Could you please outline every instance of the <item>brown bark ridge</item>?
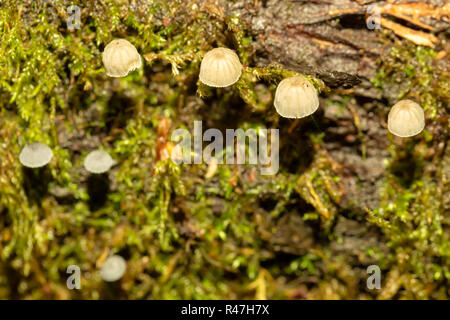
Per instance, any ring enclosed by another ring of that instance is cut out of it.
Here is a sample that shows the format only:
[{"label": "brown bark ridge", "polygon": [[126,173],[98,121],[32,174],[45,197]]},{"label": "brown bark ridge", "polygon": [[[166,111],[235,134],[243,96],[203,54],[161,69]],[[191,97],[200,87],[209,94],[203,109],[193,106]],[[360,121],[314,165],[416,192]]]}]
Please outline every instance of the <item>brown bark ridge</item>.
[{"label": "brown bark ridge", "polygon": [[[393,33],[393,31],[385,28],[368,30],[366,19],[375,8],[390,5],[404,4],[406,1],[322,0],[307,1],[291,0],[246,0],[237,2],[228,5],[228,15],[239,15],[241,19],[251,31],[252,35],[255,39],[256,62],[257,66],[264,66],[271,62],[277,62],[294,71],[314,76],[323,80],[330,88],[343,87],[355,87],[355,93],[374,98],[380,98],[380,93],[371,86],[370,80],[375,75],[377,58],[386,54],[391,48],[380,40],[382,32]],[[424,11],[415,19],[424,25],[426,24],[432,28],[431,33],[439,34],[448,29],[448,12],[444,11],[445,1],[415,1],[420,5],[433,6],[441,16],[431,16]],[[404,25],[420,32],[421,29],[407,21],[403,21],[387,13],[383,13],[382,17],[389,19],[397,19],[398,23]]]}]

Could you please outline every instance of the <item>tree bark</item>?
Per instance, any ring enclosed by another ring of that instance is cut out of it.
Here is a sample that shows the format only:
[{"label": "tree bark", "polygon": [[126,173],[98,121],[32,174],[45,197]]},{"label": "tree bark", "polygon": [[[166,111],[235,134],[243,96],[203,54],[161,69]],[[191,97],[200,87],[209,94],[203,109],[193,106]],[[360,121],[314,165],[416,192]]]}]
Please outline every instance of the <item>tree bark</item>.
[{"label": "tree bark", "polygon": [[[350,0],[324,0],[306,1],[284,0],[272,0],[262,1],[238,1],[228,7],[228,15],[238,14],[247,25],[256,41],[255,48],[258,57],[257,62],[258,66],[263,66],[275,61],[295,71],[315,76],[323,80],[330,88],[343,87],[354,87],[357,94],[374,98],[380,98],[380,93],[374,89],[370,81],[374,77],[377,67],[377,58],[387,54],[391,48],[383,42],[380,36],[383,32],[393,33],[388,29],[371,30],[367,27],[366,18],[375,6],[380,7],[388,5],[390,1]],[[443,33],[449,26],[448,19],[435,19],[425,15],[420,17],[422,22],[432,27],[435,34]],[[442,14],[445,1],[427,1],[427,3],[441,9]],[[402,3],[396,0],[393,4]],[[389,14],[383,15],[390,19]]]}]

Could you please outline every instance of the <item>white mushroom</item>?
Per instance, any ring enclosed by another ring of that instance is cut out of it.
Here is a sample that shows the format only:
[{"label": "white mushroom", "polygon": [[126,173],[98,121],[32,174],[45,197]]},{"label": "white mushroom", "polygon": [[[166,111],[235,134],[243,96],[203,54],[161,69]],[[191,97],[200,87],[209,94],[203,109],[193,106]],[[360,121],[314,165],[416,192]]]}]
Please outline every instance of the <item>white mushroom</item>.
[{"label": "white mushroom", "polygon": [[53,156],[52,150],[46,145],[40,142],[36,142],[25,146],[22,150],[19,156],[19,162],[26,167],[33,168],[37,168],[42,167],[48,164],[51,160]]},{"label": "white mushroom", "polygon": [[409,100],[401,100],[394,105],[391,109],[388,115],[388,130],[393,134],[400,137],[410,137],[418,134],[424,129],[425,125],[425,119],[424,112],[420,105],[413,101]]},{"label": "white mushroom", "polygon": [[87,155],[84,161],[84,165],[85,169],[91,173],[100,174],[108,171],[115,163],[115,162],[108,153],[102,150],[98,149],[91,152]]},{"label": "white mushroom", "polygon": [[310,115],[318,109],[319,105],[318,93],[314,86],[303,76],[295,76],[282,80],[278,86],[275,95],[274,105],[278,113],[282,116],[288,118],[302,118]]},{"label": "white mushroom", "polygon": [[107,75],[111,77],[122,77],[126,76],[130,72],[136,69],[141,67],[142,63],[141,58],[135,46],[128,41],[124,39],[117,39],[112,41],[106,46],[102,55],[102,59],[105,69]]},{"label": "white mushroom", "polygon": [[109,282],[113,282],[118,280],[122,277],[126,270],[126,262],[121,256],[117,255],[112,255],[106,259],[102,265],[100,272],[100,274],[103,280]]},{"label": "white mushroom", "polygon": [[201,63],[199,78],[201,82],[211,87],[227,87],[232,85],[238,81],[242,73],[242,65],[237,54],[233,50],[226,48],[215,48],[206,53]]}]

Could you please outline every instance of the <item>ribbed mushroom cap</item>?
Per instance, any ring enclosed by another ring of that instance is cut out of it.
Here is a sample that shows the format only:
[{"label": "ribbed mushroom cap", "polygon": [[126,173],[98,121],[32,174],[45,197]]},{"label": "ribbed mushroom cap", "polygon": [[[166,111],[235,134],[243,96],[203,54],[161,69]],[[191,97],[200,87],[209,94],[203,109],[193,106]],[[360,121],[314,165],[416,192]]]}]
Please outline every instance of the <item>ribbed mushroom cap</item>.
[{"label": "ribbed mushroom cap", "polygon": [[46,145],[40,142],[36,142],[25,146],[22,150],[19,156],[19,162],[26,167],[33,168],[37,168],[42,167],[48,164],[51,160],[53,156],[52,150]]},{"label": "ribbed mushroom cap", "polygon": [[108,153],[102,150],[94,150],[87,155],[84,161],[84,166],[86,170],[92,173],[99,174],[106,172],[113,166],[115,162],[114,161]]},{"label": "ribbed mushroom cap", "polygon": [[102,55],[102,59],[105,69],[107,75],[111,77],[122,77],[127,76],[129,72],[141,67],[142,63],[141,58],[135,46],[128,41],[124,39],[117,39],[112,41],[106,46]]},{"label": "ribbed mushroom cap", "polygon": [[118,280],[122,277],[126,270],[126,261],[120,256],[116,255],[112,255],[105,260],[101,268],[100,273],[101,276],[103,280],[109,282],[113,282]]},{"label": "ribbed mushroom cap", "polygon": [[199,78],[201,82],[211,87],[225,87],[230,86],[238,81],[242,73],[242,65],[237,55],[233,50],[226,48],[215,48],[206,53],[201,63]]},{"label": "ribbed mushroom cap", "polygon": [[302,118],[310,115],[318,109],[319,105],[318,93],[314,86],[303,76],[295,76],[282,80],[279,84],[276,90],[274,104],[277,112],[282,116],[288,118]]},{"label": "ribbed mushroom cap", "polygon": [[400,137],[410,137],[418,134],[424,129],[425,125],[425,119],[424,112],[420,105],[413,101],[409,100],[401,100],[392,107],[388,115],[388,130],[393,134]]}]

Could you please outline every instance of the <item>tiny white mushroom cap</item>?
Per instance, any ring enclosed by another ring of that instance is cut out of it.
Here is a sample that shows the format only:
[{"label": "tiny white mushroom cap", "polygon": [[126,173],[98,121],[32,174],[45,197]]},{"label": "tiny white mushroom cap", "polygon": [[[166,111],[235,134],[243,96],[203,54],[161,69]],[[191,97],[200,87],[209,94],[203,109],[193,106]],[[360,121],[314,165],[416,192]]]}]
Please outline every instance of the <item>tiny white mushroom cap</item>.
[{"label": "tiny white mushroom cap", "polygon": [[413,101],[409,100],[401,100],[394,105],[391,109],[388,115],[388,130],[393,134],[400,137],[410,137],[418,134],[424,129],[425,125],[425,119],[424,112],[420,105]]},{"label": "tiny white mushroom cap", "polygon": [[105,69],[107,75],[111,77],[122,77],[127,76],[129,72],[141,67],[142,63],[141,58],[135,46],[128,41],[124,39],[117,39],[112,41],[106,46],[102,55],[102,59]]},{"label": "tiny white mushroom cap", "polygon": [[25,146],[22,150],[19,156],[19,162],[26,167],[33,168],[37,168],[42,167],[48,164],[51,160],[53,156],[52,150],[46,145],[40,142],[36,142]]},{"label": "tiny white mushroom cap", "polygon": [[91,152],[87,155],[84,161],[84,166],[86,170],[92,173],[99,174],[106,172],[116,163],[107,152],[98,149]]},{"label": "tiny white mushroom cap", "polygon": [[211,87],[226,87],[232,85],[238,81],[242,73],[242,65],[237,54],[233,50],[226,48],[215,48],[206,53],[201,63],[199,78],[201,82]]},{"label": "tiny white mushroom cap", "polygon": [[319,100],[317,91],[313,85],[303,76],[295,76],[282,80],[279,84],[276,90],[274,104],[277,112],[282,116],[288,118],[302,118],[310,115],[318,109],[319,105]]},{"label": "tiny white mushroom cap", "polygon": [[100,273],[101,276],[103,280],[109,282],[113,282],[118,280],[122,277],[126,270],[126,262],[121,256],[117,255],[112,255],[105,260],[101,268]]}]

